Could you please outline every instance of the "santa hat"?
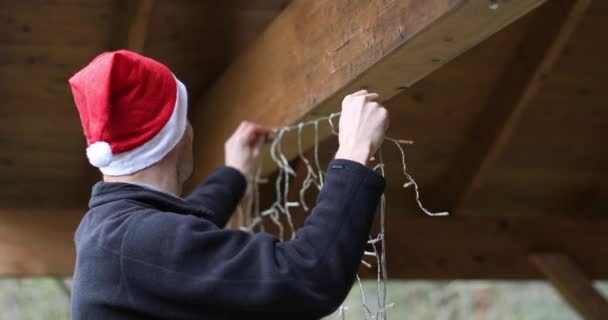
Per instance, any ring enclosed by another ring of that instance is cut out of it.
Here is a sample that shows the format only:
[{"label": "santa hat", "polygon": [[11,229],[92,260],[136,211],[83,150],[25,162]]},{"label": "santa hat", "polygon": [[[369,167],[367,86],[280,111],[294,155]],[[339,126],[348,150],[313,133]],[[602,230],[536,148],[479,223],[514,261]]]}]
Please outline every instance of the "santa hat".
[{"label": "santa hat", "polygon": [[90,163],[101,170],[103,174],[115,176],[131,174],[155,164],[174,148],[181,139],[187,126],[187,92],[185,87],[171,72],[167,67],[158,62],[129,51],[122,50],[101,54],[69,80],[88,146],[86,152]]}]

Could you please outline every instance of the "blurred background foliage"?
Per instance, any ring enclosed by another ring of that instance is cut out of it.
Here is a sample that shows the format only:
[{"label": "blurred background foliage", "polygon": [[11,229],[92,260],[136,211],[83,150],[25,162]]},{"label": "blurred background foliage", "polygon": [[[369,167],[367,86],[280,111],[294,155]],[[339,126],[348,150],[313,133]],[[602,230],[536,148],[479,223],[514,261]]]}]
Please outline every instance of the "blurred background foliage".
[{"label": "blurred background foliage", "polygon": [[[568,306],[551,285],[543,281],[403,281],[391,280],[388,284],[388,303],[395,303],[392,307],[387,309],[388,319],[439,320],[572,320],[583,320],[579,315]],[[359,288],[356,284],[344,304],[346,308],[346,320],[367,320],[361,301],[361,293]],[[369,305],[374,313],[377,305],[374,300],[377,296],[377,285],[375,281],[364,281],[363,290]],[[608,282],[599,282],[595,285],[604,295],[608,295]],[[336,314],[326,319],[338,319]]]},{"label": "blurred background foliage", "polygon": [[[439,320],[575,320],[582,319],[567,305],[550,285],[541,281],[401,281],[393,280],[388,283],[388,302],[393,302],[394,306],[388,309],[388,319]],[[0,320],[66,320],[70,318],[69,309],[70,279],[58,278],[0,278]],[[345,303],[347,320],[367,320],[361,302],[361,292],[356,283]],[[363,289],[370,307],[374,310],[376,294],[376,282],[372,280],[363,281]],[[608,282],[597,282],[596,287],[605,294],[608,294]],[[334,315],[326,319],[337,319]]]},{"label": "blurred background foliage", "polygon": [[69,279],[47,278],[0,278],[0,320],[57,320],[70,319],[69,314],[69,293],[65,291],[69,289]]}]

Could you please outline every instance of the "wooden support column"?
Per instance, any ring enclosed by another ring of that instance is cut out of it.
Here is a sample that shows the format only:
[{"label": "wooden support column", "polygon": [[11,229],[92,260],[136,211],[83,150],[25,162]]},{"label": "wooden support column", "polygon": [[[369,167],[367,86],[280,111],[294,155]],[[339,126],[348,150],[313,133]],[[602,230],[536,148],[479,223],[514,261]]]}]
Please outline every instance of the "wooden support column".
[{"label": "wooden support column", "polygon": [[152,14],[152,10],[154,5],[154,0],[138,0],[134,11],[134,15],[129,31],[127,43],[127,47],[129,50],[143,54],[150,18]]},{"label": "wooden support column", "polygon": [[125,49],[142,54],[144,53],[146,40],[149,26],[155,2],[155,0],[132,0],[128,1],[120,1],[118,5],[119,14],[123,15],[122,21],[115,26],[113,32],[119,35],[125,35],[123,36],[118,36],[112,45],[113,49]]},{"label": "wooden support column", "polygon": [[85,212],[84,210],[0,209],[0,276],[68,276],[72,274],[75,262],[75,250],[73,237],[76,229]]},{"label": "wooden support column", "polygon": [[481,186],[492,170],[498,158],[508,143],[522,114],[531,106],[532,99],[548,76],[590,4],[591,0],[554,0],[548,2],[535,12],[528,32],[517,51],[512,61],[507,67],[503,78],[498,82],[494,93],[490,95],[487,105],[477,121],[478,125],[474,130],[470,142],[461,149],[454,166],[453,175],[449,179],[453,207],[452,212],[456,215],[461,214],[474,192]]},{"label": "wooden support column", "polygon": [[[361,0],[295,0],[271,24],[244,54],[234,62],[192,110],[192,121],[195,131],[195,155],[197,163],[193,182],[198,182],[223,161],[223,144],[241,120],[251,120],[268,127],[283,126],[339,110],[343,96],[361,88],[377,91],[387,100],[520,17],[542,4],[545,0],[524,0],[503,2],[498,10],[490,10],[488,0],[421,0],[399,1]],[[297,155],[295,137],[287,135],[282,148],[290,160]],[[265,173],[273,171],[275,167],[266,159],[264,165]],[[329,130],[322,125],[321,138],[329,136]],[[306,149],[312,145],[309,138],[305,143]]]},{"label": "wooden support column", "polygon": [[608,318],[608,303],[604,297],[594,288],[592,280],[568,255],[547,253],[549,254],[534,254],[530,255],[530,260],[547,278],[564,298],[584,319],[591,320],[600,320]]}]

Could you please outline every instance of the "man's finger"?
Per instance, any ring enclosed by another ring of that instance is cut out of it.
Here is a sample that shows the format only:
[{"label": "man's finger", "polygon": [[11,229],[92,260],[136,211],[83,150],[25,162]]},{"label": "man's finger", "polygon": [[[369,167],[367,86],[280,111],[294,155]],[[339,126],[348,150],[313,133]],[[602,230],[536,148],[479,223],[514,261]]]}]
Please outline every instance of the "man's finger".
[{"label": "man's finger", "polygon": [[258,139],[255,144],[253,148],[252,153],[255,158],[258,158],[262,151],[262,149],[265,143],[265,137],[263,136],[258,136]]},{"label": "man's finger", "polygon": [[255,133],[259,135],[264,135],[268,134],[269,130],[261,126],[256,124],[255,127]]},{"label": "man's finger", "polygon": [[249,125],[245,125],[240,133],[239,132],[240,141],[242,141],[242,143],[249,145],[251,145],[254,136],[254,129],[253,127]]},{"label": "man's finger", "polygon": [[351,94],[350,97],[354,97],[368,94],[368,91],[364,89]]},{"label": "man's finger", "polygon": [[247,127],[247,133],[250,134],[255,134],[257,135],[262,134],[266,134],[269,130],[255,123],[251,122],[250,121]]},{"label": "man's finger", "polygon": [[247,122],[245,121],[241,121],[241,122],[237,128],[234,133],[236,134],[242,132],[242,131],[245,127]]},{"label": "man's finger", "polygon": [[248,145],[252,145],[257,142],[260,138],[261,135],[262,137],[266,134],[267,130],[260,126],[256,124],[252,123],[248,124],[244,130],[245,130],[243,133],[245,140]]},{"label": "man's finger", "polygon": [[264,144],[266,141],[266,134],[259,134],[258,136],[257,134],[256,149],[261,149]]},{"label": "man's finger", "polygon": [[377,93],[369,93],[365,95],[368,101],[376,102],[380,103],[381,102],[381,98],[379,94]]}]

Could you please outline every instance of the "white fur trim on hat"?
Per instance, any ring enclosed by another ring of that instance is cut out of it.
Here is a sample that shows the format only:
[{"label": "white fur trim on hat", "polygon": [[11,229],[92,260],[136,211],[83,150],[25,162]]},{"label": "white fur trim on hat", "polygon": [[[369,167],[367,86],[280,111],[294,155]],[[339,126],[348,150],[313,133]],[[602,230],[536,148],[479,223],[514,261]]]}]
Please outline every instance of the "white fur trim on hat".
[{"label": "white fur trim on hat", "polygon": [[110,164],[112,160],[112,151],[110,145],[106,142],[102,141],[100,142],[96,142],[92,144],[86,149],[86,153],[90,163],[96,167],[104,167]]},{"label": "white fur trim on hat", "polygon": [[[112,155],[110,150],[111,161],[104,166],[98,167],[103,174],[111,176],[128,175],[146,168],[158,162],[175,147],[182,138],[185,132],[187,125],[187,91],[185,85],[175,77],[177,85],[177,95],[175,107],[169,119],[162,129],[151,139],[142,145],[130,151]],[[89,147],[94,147],[95,143]],[[87,149],[87,155],[90,150]],[[93,165],[95,164],[90,160]]]}]

